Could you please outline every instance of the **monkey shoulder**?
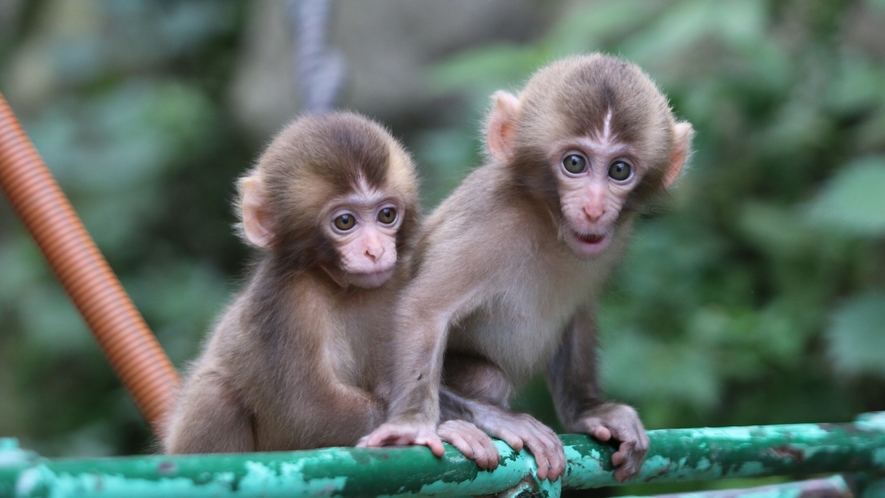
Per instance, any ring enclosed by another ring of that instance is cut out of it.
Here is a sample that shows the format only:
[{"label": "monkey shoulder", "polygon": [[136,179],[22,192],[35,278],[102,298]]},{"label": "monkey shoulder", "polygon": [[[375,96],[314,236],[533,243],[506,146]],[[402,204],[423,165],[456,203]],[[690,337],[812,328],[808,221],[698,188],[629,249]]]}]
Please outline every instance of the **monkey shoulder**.
[{"label": "monkey shoulder", "polygon": [[516,251],[522,246],[530,247],[531,242],[523,236],[525,231],[524,216],[518,203],[507,202],[506,194],[495,185],[501,183],[495,178],[503,172],[491,165],[485,165],[473,171],[455,191],[428,216],[417,245],[427,245],[435,254],[425,256],[433,259],[446,258],[447,253],[453,259],[462,260],[468,252],[473,257],[495,257],[486,251],[476,251],[476,247],[491,248],[506,246]]}]

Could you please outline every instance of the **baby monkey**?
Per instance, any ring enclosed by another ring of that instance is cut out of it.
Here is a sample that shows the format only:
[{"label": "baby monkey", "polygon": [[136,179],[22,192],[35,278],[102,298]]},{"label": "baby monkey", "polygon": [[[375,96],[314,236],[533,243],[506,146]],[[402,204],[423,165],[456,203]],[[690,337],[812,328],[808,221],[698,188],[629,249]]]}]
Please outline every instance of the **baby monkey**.
[{"label": "baby monkey", "polygon": [[[239,180],[238,208],[243,239],[261,250],[246,287],[225,310],[195,363],[191,366],[174,410],[168,419],[163,446],[166,453],[243,452],[305,449],[353,444],[383,421],[385,413],[381,375],[384,360],[396,358],[385,350],[397,291],[408,276],[406,252],[419,220],[416,171],[408,154],[385,129],[364,117],[348,112],[298,118],[277,134],[254,168]],[[494,466],[485,456],[495,451],[487,436],[468,422],[455,421],[442,425],[439,435],[470,457],[480,454],[479,465]]]},{"label": "baby monkey", "polygon": [[[404,290],[397,308],[393,353],[398,358],[392,380],[392,397],[387,422],[361,441],[361,445],[424,444],[439,456],[444,450],[435,429],[440,416],[465,418],[517,450],[525,446],[536,456],[539,477],[557,479],[566,469],[562,443],[553,431],[529,415],[513,413],[509,407],[512,395],[538,370],[544,368],[557,411],[566,431],[587,433],[603,441],[614,439],[620,443],[611,460],[621,481],[637,473],[650,443],[634,408],[606,401],[600,392],[596,367],[596,302],[605,280],[624,251],[636,211],[652,196],[674,183],[689,153],[693,130],[689,123],[676,121],[665,97],[639,68],[616,58],[596,54],[560,60],[538,71],[518,96],[498,91],[487,125],[488,162],[473,172],[435,211],[423,226],[413,257],[414,276]],[[494,461],[497,455],[477,459]]]}]

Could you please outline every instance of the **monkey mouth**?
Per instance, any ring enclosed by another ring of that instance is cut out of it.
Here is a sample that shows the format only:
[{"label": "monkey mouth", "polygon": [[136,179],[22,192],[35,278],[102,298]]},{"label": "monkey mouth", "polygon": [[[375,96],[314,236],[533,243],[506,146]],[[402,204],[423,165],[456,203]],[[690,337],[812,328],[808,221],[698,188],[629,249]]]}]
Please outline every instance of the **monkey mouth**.
[{"label": "monkey mouth", "polygon": [[597,244],[601,242],[605,237],[605,235],[599,234],[581,234],[576,232],[577,238],[582,242],[588,244]]},{"label": "monkey mouth", "polygon": [[592,258],[602,253],[608,246],[611,239],[610,233],[583,233],[573,230],[569,230],[569,234],[566,238],[566,242],[575,254],[584,259]]},{"label": "monkey mouth", "polygon": [[389,269],[374,272],[358,273],[350,273],[349,275],[351,283],[356,286],[361,288],[370,289],[379,287],[389,280],[392,276],[394,272],[394,267],[387,268]]}]

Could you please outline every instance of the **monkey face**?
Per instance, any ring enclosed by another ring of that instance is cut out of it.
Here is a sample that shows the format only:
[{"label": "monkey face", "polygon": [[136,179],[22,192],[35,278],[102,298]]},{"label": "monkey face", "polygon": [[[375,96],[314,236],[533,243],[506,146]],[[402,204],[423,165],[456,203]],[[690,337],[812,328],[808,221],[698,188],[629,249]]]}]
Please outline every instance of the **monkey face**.
[{"label": "monkey face", "polygon": [[643,170],[640,163],[632,153],[630,146],[617,141],[606,128],[599,136],[581,137],[563,142],[556,147],[550,158],[550,165],[558,185],[563,222],[560,228],[561,236],[576,255],[586,260],[602,253],[608,246],[617,227],[623,205],[633,188],[639,184]]},{"label": "monkey face", "polygon": [[324,234],[333,245],[339,258],[339,266],[349,283],[362,288],[375,288],[381,286],[393,275],[397,259],[397,232],[401,225],[405,212],[404,202],[398,197],[386,197],[383,193],[368,188],[363,183],[356,192],[329,205],[320,218],[320,227]]}]

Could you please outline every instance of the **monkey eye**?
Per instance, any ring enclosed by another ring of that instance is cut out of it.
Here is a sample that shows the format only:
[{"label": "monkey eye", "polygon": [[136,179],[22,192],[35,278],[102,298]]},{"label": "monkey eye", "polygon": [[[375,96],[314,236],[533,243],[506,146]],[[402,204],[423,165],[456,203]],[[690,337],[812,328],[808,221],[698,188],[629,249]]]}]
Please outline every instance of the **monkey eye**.
[{"label": "monkey eye", "polygon": [[337,229],[343,231],[348,231],[354,227],[356,222],[355,217],[351,214],[343,214],[334,219],[334,224]]},{"label": "monkey eye", "polygon": [[384,208],[379,211],[377,216],[377,220],[384,224],[391,224],[396,220],[397,214],[396,209],[388,207],[390,208]]},{"label": "monkey eye", "polygon": [[586,170],[587,166],[587,160],[582,156],[578,154],[570,154],[564,158],[562,164],[566,171],[570,173],[575,174],[581,173]]},{"label": "monkey eye", "polygon": [[631,177],[632,173],[632,169],[630,165],[623,161],[614,161],[610,166],[608,172],[609,177],[617,181],[622,181],[626,180]]}]

